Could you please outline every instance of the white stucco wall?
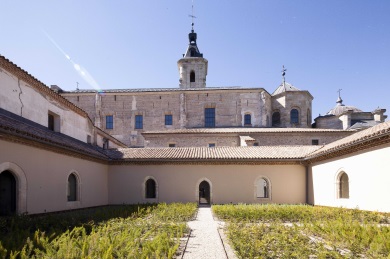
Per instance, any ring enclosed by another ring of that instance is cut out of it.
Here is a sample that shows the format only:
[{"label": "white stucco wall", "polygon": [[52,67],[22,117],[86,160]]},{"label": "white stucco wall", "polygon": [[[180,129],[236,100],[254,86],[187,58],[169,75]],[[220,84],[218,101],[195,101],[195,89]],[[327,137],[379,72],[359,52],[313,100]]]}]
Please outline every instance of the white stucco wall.
[{"label": "white stucco wall", "polygon": [[[389,200],[390,194],[390,165],[389,161],[390,153],[390,143],[377,148],[334,159],[313,164],[311,173],[312,181],[312,190],[311,201],[314,205],[333,206],[340,206],[350,208],[358,208],[364,210],[390,212],[390,204]],[[338,191],[337,180],[337,176],[342,171],[348,174],[349,180],[349,199],[339,199],[337,195]]]},{"label": "white stucco wall", "polygon": [[[109,204],[128,204],[149,201],[144,198],[144,193],[143,184],[146,177],[151,176],[157,181],[158,187],[158,199],[152,201],[165,202],[198,202],[197,198],[199,193],[199,183],[206,178],[211,184],[211,198],[213,204],[231,203],[265,203],[269,202],[276,203],[305,203],[305,167],[298,165],[119,165],[115,166],[111,165],[109,169],[108,186],[109,184]],[[271,184],[271,199],[259,199],[255,197],[255,182],[260,176],[264,176],[268,178]]]},{"label": "white stucco wall", "polygon": [[[18,203],[17,201],[18,213],[26,213],[31,214],[49,212],[104,205],[108,204],[107,170],[108,166],[103,164],[93,162],[48,151],[28,146],[0,140],[0,172],[7,170],[11,171],[15,175],[17,182],[17,189],[22,189],[17,195]],[[74,171],[79,178],[79,201],[71,202],[67,202],[67,186],[68,176]]]},{"label": "white stucco wall", "polygon": [[1,88],[0,95],[0,108],[4,109],[25,118],[47,127],[48,125],[48,113],[51,112],[59,116],[60,116],[60,132],[87,143],[87,134],[92,136],[93,126],[87,117],[82,116],[65,106],[52,99],[50,96],[42,94],[9,72],[1,68],[0,71],[0,84]]}]

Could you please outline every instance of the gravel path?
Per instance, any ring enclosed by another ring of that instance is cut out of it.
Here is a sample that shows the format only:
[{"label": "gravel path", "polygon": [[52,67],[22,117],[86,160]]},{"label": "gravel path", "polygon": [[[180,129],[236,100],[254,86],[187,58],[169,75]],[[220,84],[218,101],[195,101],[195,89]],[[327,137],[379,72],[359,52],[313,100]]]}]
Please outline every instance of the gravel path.
[{"label": "gravel path", "polygon": [[224,246],[221,240],[220,236],[218,232],[218,223],[214,221],[210,207],[199,207],[198,212],[196,219],[193,221],[187,222],[192,231],[188,241],[188,243],[183,256],[184,259],[199,259],[206,258],[210,259],[213,258],[224,259],[228,258],[225,251]]}]

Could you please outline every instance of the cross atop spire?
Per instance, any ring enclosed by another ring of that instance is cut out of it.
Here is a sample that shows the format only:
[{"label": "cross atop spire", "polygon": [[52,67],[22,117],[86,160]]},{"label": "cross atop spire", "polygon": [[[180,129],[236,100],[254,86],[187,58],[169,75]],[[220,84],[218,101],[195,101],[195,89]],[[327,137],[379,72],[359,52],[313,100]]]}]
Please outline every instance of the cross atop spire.
[{"label": "cross atop spire", "polygon": [[341,98],[341,93],[342,89],[340,89],[336,92],[338,92],[338,100],[335,102],[339,105],[342,105],[342,101],[343,101]]},{"label": "cross atop spire", "polygon": [[192,21],[191,25],[192,27],[192,32],[194,32],[194,18],[196,18],[196,16],[194,16],[194,3],[193,2],[195,1],[192,0],[192,11],[191,15],[188,16],[191,17]]},{"label": "cross atop spire", "polygon": [[283,83],[283,87],[285,84],[285,76],[287,69],[285,69],[284,64],[281,72],[282,72]]}]

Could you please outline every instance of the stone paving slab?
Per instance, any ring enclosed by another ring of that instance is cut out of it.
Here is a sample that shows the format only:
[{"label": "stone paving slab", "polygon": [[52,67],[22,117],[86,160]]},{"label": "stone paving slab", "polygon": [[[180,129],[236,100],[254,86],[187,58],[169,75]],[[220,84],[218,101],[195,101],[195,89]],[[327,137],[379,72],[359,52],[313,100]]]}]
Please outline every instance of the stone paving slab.
[{"label": "stone paving slab", "polygon": [[191,234],[189,238],[187,246],[184,252],[183,259],[200,259],[205,258],[210,259],[214,258],[223,259],[228,259],[226,253],[218,231],[218,224],[214,221],[210,207],[199,207],[198,212],[196,219],[193,221],[188,222],[188,224],[191,229]]}]

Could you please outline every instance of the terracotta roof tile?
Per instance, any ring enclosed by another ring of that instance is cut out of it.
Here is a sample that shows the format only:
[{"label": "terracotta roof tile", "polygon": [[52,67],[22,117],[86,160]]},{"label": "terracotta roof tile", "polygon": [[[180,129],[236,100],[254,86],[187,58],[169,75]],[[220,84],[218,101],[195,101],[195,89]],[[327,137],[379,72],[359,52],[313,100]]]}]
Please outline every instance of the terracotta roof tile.
[{"label": "terracotta roof tile", "polygon": [[360,131],[354,134],[328,144],[324,146],[320,149],[313,152],[312,154],[308,155],[308,158],[319,156],[324,154],[329,153],[349,147],[362,142],[372,140],[379,137],[386,136],[390,135],[390,121],[381,123],[365,130]]},{"label": "terracotta roof tile", "polygon": [[189,88],[185,89],[179,88],[143,88],[121,89],[107,89],[103,90],[85,89],[81,89],[73,91],[68,91],[64,92],[64,94],[68,94],[89,93],[126,93],[149,92],[186,92],[190,91],[194,92],[199,91],[207,91],[230,90],[245,90],[260,91],[264,91],[268,93],[264,88],[253,87],[246,87],[234,86],[232,87],[217,87],[195,88]]},{"label": "terracotta roof tile", "polygon": [[347,132],[356,132],[349,130],[327,129],[307,128],[248,128],[245,127],[241,128],[200,128],[184,129],[180,129],[148,131],[141,133],[146,135],[151,134],[196,134],[203,133],[207,134],[220,133],[329,133],[334,132],[332,133]]},{"label": "terracotta roof tile", "polygon": [[260,146],[256,147],[215,147],[211,148],[207,147],[188,147],[166,148],[124,148],[104,151],[113,159],[118,160],[149,161],[161,160],[168,161],[166,160],[175,161],[182,160],[186,161],[191,160],[241,160],[281,160],[300,159],[304,158],[307,154],[311,153],[320,148],[319,146]]},{"label": "terracotta roof tile", "polygon": [[50,130],[46,127],[9,112],[2,109],[0,109],[0,135],[6,135],[5,138],[12,136],[24,139],[28,139],[45,144],[49,145],[54,146],[61,149],[66,149],[76,153],[79,153],[90,156],[95,158],[107,160],[109,158],[103,153],[101,148],[88,144],[58,132],[54,132]]}]

